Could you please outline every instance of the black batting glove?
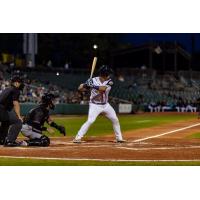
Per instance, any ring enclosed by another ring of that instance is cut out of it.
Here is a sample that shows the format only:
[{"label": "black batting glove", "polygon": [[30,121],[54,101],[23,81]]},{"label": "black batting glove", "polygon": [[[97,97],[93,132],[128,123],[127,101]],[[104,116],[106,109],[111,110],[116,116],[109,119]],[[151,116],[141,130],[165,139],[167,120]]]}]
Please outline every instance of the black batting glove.
[{"label": "black batting glove", "polygon": [[93,87],[93,82],[92,78],[90,79],[88,79],[85,84],[86,86],[90,88]]}]

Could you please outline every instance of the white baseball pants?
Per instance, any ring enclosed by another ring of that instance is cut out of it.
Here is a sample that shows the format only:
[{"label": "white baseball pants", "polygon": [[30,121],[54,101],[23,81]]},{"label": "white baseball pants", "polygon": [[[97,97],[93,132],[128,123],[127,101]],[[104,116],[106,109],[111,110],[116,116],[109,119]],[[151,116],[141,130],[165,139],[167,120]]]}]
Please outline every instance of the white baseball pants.
[{"label": "white baseball pants", "polygon": [[104,113],[106,117],[112,121],[114,131],[116,139],[117,140],[121,140],[123,139],[122,136],[119,121],[115,111],[112,106],[108,103],[104,105],[98,105],[91,103],[90,102],[89,109],[88,120],[84,123],[78,132],[75,139],[80,139],[85,135],[89,128],[95,121],[99,114]]}]

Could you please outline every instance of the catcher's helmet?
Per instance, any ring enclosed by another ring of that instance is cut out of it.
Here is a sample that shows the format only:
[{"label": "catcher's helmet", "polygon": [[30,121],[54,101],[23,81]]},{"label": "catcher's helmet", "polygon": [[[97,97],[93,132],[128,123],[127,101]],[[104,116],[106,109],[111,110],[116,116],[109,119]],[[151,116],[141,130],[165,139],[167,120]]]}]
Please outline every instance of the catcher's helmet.
[{"label": "catcher's helmet", "polygon": [[56,96],[50,93],[47,93],[43,95],[42,98],[42,103],[46,105],[44,106],[48,106],[51,108],[49,109],[54,109],[55,107],[54,102],[53,104],[53,100],[57,97]]},{"label": "catcher's helmet", "polygon": [[108,65],[104,65],[100,67],[99,72],[100,76],[108,76],[113,73],[112,69],[107,66]]}]

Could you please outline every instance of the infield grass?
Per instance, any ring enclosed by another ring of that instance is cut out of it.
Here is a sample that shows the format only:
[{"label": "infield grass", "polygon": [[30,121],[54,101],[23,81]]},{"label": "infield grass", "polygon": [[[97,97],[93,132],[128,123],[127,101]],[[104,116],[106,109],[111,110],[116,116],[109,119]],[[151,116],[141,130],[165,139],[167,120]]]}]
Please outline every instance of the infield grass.
[{"label": "infield grass", "polygon": [[[166,162],[156,161],[124,162],[102,161],[84,161],[70,160],[72,161],[66,160],[48,160],[34,159],[26,158],[28,159],[20,158],[0,158],[0,165],[5,166],[200,166],[200,161],[175,161],[177,162],[170,161]],[[174,123],[180,121],[185,121],[197,118],[195,114],[163,114],[159,115],[147,113],[148,114],[132,115],[120,115],[119,118],[121,126],[122,131],[126,131],[154,127],[160,125]],[[67,131],[67,136],[75,136],[77,132],[85,121],[87,120],[87,116],[67,116],[59,117],[53,116],[54,120],[59,124],[65,126]],[[103,116],[99,116],[95,122],[88,131],[87,136],[98,136],[112,134],[113,131],[111,122]],[[192,136],[194,138],[200,138],[200,133],[197,133]],[[51,134],[50,136],[60,136],[60,134],[56,131],[54,135]],[[48,133],[45,134],[49,135]]]},{"label": "infield grass", "polygon": [[[155,126],[165,124],[169,124],[174,122],[187,120],[196,118],[196,116],[191,114],[187,115],[177,114],[176,115],[170,114],[159,115],[145,114],[146,115],[140,114],[142,115],[120,115],[119,118],[120,123],[122,131],[134,130],[138,129],[154,127]],[[75,136],[78,131],[82,125],[87,119],[87,116],[81,116],[73,117],[67,116],[65,117],[54,117],[54,118],[57,123],[65,126],[67,131],[67,135],[70,136]],[[99,116],[92,126],[90,128],[87,134],[87,136],[96,136],[112,134],[113,130],[112,128],[112,124],[107,118],[103,116]],[[54,135],[55,136],[60,136],[60,134],[56,131]]]},{"label": "infield grass", "polygon": [[196,132],[198,133],[195,133],[187,137],[187,138],[192,139],[200,139],[200,132]]}]

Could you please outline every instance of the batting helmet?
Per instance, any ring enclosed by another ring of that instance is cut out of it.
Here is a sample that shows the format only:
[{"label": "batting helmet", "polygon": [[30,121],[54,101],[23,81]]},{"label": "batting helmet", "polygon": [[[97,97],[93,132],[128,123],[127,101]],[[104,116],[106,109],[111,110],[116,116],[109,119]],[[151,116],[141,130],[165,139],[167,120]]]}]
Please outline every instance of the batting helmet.
[{"label": "batting helmet", "polygon": [[113,73],[112,69],[107,66],[108,65],[104,65],[100,67],[99,72],[100,76],[108,76]]}]

